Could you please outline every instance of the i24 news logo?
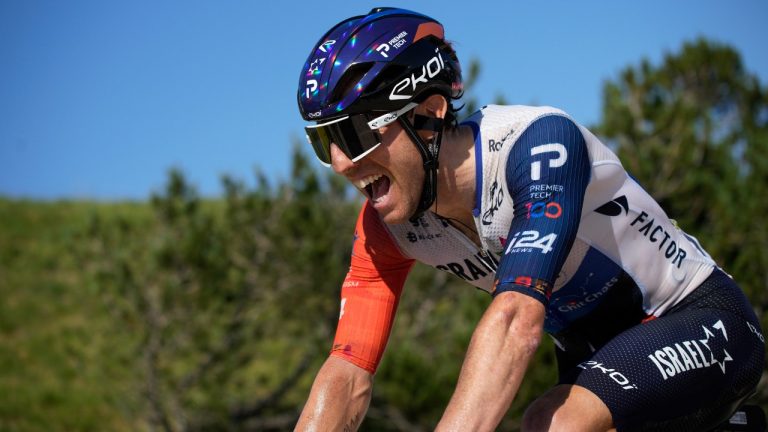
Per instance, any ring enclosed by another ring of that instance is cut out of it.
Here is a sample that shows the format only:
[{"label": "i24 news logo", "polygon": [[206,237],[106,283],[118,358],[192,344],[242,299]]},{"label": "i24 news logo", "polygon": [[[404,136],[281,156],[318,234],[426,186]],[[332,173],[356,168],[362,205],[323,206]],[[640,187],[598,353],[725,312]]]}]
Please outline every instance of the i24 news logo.
[{"label": "i24 news logo", "polygon": [[542,236],[538,231],[532,230],[524,231],[515,233],[508,241],[509,243],[505,252],[505,254],[509,254],[511,252],[529,252],[533,249],[539,249],[541,253],[545,254],[553,250],[553,246],[558,235],[552,233]]}]

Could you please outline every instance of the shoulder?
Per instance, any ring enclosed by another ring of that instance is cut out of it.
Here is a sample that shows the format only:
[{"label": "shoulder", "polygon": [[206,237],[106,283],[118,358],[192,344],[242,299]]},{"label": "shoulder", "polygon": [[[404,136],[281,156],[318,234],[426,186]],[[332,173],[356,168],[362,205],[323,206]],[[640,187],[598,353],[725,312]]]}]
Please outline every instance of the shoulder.
[{"label": "shoulder", "polygon": [[579,183],[587,183],[591,174],[590,167],[590,155],[583,129],[562,111],[547,107],[531,111],[524,126],[517,133],[512,145],[508,147],[508,153],[505,165],[508,183],[521,184],[544,181],[553,182],[557,180],[561,186],[568,179],[568,183],[580,179]]},{"label": "shoulder", "polygon": [[520,159],[528,159],[543,153],[555,152],[564,156],[571,151],[585,153],[586,146],[584,128],[579,125],[564,111],[553,107],[545,106],[538,107],[519,105],[504,106],[500,105],[487,105],[467,119],[466,123],[474,129],[477,144],[482,146],[482,152],[494,156],[493,160],[504,165],[519,163]]},{"label": "shoulder", "polygon": [[[479,144],[487,144],[487,151],[505,154],[513,146],[504,143],[515,143],[524,138],[530,143],[537,138],[534,131],[549,130],[573,133],[582,130],[581,126],[577,125],[567,113],[562,110],[553,107],[545,106],[538,107],[521,105],[487,105],[465,120],[464,124],[472,128],[476,139],[480,140]],[[500,151],[503,146],[507,147],[507,151]],[[549,139],[551,135],[539,137]],[[581,136],[577,132],[575,136]]]},{"label": "shoulder", "polygon": [[559,116],[571,119],[566,112],[560,109],[549,106],[504,105],[486,105],[466,119],[466,122],[475,123],[481,126],[482,129],[492,129],[505,126],[514,125],[522,128],[542,117],[553,116]]},{"label": "shoulder", "polygon": [[352,252],[353,258],[361,259],[378,263],[395,265],[410,261],[402,252],[391,232],[373,207],[366,201],[361,208],[356,225],[355,229]]},{"label": "shoulder", "polygon": [[521,115],[522,119],[520,127],[515,133],[514,146],[510,146],[510,151],[518,156],[534,156],[538,154],[549,152],[568,153],[569,150],[581,150],[585,148],[585,138],[582,127],[575,122],[564,111],[549,107],[525,107],[525,113]]}]

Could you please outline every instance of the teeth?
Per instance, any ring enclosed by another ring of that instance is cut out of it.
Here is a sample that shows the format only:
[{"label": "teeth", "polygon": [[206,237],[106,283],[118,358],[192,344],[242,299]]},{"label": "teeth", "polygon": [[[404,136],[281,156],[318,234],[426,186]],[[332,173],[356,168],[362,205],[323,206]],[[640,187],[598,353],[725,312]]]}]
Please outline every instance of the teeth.
[{"label": "teeth", "polygon": [[356,184],[360,189],[366,189],[364,188],[378,179],[383,176],[380,174],[376,175],[373,175],[362,179],[357,181]]}]

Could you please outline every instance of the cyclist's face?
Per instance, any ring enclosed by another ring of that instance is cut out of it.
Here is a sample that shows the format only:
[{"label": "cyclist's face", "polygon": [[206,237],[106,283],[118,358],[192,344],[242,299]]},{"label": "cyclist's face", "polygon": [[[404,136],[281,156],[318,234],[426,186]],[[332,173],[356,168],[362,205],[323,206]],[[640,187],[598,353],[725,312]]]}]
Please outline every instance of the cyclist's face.
[{"label": "cyclist's face", "polygon": [[331,164],[335,172],[344,176],[368,198],[371,205],[375,208],[386,223],[401,223],[406,221],[416,210],[420,197],[425,174],[422,165],[422,157],[399,123],[395,122],[378,130],[383,141],[380,146],[357,162],[353,162],[335,145],[331,144]]}]

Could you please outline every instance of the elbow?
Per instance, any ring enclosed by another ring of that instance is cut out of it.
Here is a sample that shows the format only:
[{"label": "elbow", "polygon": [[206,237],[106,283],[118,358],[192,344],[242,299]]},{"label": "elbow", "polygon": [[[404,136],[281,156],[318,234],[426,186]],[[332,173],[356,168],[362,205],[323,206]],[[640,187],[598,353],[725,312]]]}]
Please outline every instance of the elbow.
[{"label": "elbow", "polygon": [[373,385],[373,374],[362,368],[342,358],[331,355],[329,357],[321,370],[324,380],[328,381],[330,386],[340,386],[346,388],[346,393],[353,397],[360,397],[365,398],[370,397]]},{"label": "elbow", "polygon": [[544,317],[545,313],[544,306],[541,302],[526,295],[515,292],[506,292],[499,295],[495,298],[492,306],[496,306],[497,317],[501,322],[497,324],[505,328],[508,336],[515,339],[516,343],[531,355],[537,350],[542,340]]},{"label": "elbow", "polygon": [[514,321],[507,329],[507,333],[509,337],[514,339],[515,343],[521,347],[523,353],[527,356],[532,357],[538,349],[541,343],[543,332],[543,325],[519,325],[520,321]]},{"label": "elbow", "polygon": [[525,350],[526,354],[532,357],[538,349],[540,345],[542,338],[542,332],[540,328],[539,331],[528,331],[530,333],[521,338],[521,342]]}]

